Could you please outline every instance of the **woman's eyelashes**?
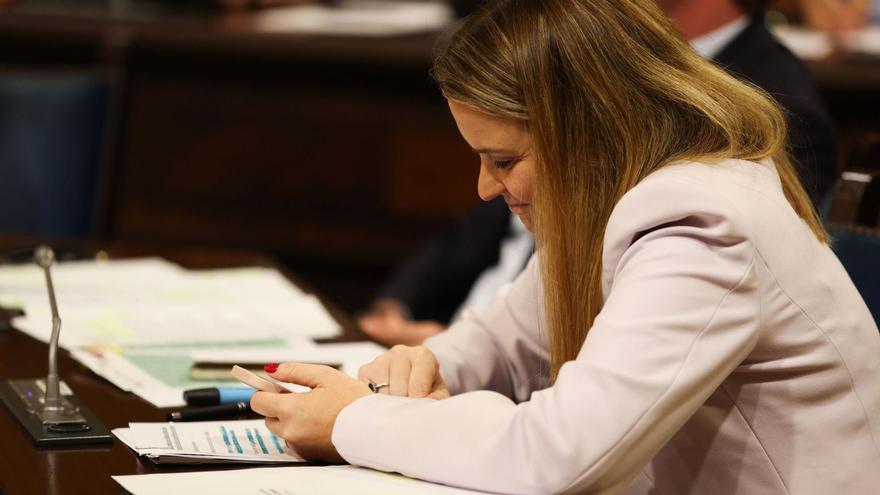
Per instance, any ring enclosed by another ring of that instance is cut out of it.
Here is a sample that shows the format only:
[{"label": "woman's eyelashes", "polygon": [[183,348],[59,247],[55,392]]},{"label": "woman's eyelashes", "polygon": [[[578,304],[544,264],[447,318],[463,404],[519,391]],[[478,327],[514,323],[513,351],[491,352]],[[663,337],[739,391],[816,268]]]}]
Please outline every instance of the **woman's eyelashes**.
[{"label": "woman's eyelashes", "polygon": [[485,153],[480,153],[481,163],[492,166],[494,168],[500,170],[506,170],[511,168],[521,161],[524,157],[524,155],[503,154]]},{"label": "woman's eyelashes", "polygon": [[511,167],[515,164],[516,160],[514,159],[504,159],[502,160],[493,160],[494,166],[499,169],[507,169]]}]

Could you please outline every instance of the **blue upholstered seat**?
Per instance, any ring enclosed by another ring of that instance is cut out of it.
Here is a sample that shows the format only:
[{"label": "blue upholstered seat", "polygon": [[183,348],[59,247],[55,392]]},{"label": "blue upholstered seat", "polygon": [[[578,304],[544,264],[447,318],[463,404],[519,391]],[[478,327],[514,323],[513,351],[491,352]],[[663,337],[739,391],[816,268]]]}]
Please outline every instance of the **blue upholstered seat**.
[{"label": "blue upholstered seat", "polygon": [[834,228],[830,231],[833,241],[832,247],[844,266],[869,307],[876,322],[880,322],[880,235],[875,231],[862,228]]},{"label": "blue upholstered seat", "polygon": [[0,233],[25,233],[49,235],[80,235],[90,233],[94,227],[98,181],[104,148],[110,97],[110,85],[106,78],[96,75],[0,73]]}]

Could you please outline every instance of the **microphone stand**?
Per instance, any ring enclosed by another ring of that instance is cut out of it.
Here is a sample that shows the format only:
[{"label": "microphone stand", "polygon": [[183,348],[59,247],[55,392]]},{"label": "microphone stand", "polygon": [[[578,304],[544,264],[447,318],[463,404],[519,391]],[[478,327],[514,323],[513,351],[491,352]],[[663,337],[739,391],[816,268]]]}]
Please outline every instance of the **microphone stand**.
[{"label": "microphone stand", "polygon": [[44,379],[10,380],[0,383],[0,398],[30,433],[38,445],[64,445],[112,442],[112,437],[106,428],[69,390],[60,380],[57,369],[57,355],[61,325],[50,269],[55,257],[51,248],[41,245],[35,250],[34,259],[44,272],[52,317],[52,331],[50,339],[48,357],[48,376]]},{"label": "microphone stand", "polygon": [[63,399],[60,389],[59,378],[57,370],[57,355],[58,343],[60,335],[61,321],[58,311],[55,293],[50,272],[50,268],[54,260],[54,253],[48,246],[42,245],[36,249],[34,256],[36,262],[43,270],[46,281],[52,317],[52,330],[49,347],[48,360],[48,372],[42,410],[38,414],[42,420],[43,424],[49,425],[70,424],[72,429],[74,423],[85,425],[85,420],[78,413],[78,408]]}]

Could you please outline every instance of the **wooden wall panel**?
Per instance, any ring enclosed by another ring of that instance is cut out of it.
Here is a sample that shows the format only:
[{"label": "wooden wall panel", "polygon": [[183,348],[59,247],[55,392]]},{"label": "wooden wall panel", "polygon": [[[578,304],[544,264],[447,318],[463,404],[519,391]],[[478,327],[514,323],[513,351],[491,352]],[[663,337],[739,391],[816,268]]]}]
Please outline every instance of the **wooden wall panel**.
[{"label": "wooden wall panel", "polygon": [[365,303],[390,269],[476,202],[477,160],[458,134],[444,101],[429,79],[426,63],[403,66],[302,60],[242,60],[237,57],[157,51],[136,48],[129,58],[129,79],[109,227],[113,237],[176,243],[206,243],[263,249],[287,261],[295,272],[312,272],[324,282],[315,283],[352,309]]}]

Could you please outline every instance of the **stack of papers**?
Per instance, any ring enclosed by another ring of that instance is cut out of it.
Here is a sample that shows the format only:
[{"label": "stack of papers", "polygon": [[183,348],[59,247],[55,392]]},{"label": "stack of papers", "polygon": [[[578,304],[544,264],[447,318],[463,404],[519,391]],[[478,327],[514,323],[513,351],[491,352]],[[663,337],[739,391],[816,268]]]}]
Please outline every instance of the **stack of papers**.
[{"label": "stack of papers", "polygon": [[[219,342],[290,337],[331,338],[340,334],[339,325],[313,295],[303,293],[275,270],[263,268],[191,271],[160,259],[86,261],[59,263],[51,269],[62,321],[61,344],[68,348],[90,345],[111,346]],[[51,334],[51,317],[45,280],[41,269],[34,264],[0,267],[0,304],[23,307],[27,316],[16,320],[16,326],[37,339],[48,341]]]},{"label": "stack of papers", "polygon": [[438,495],[461,495],[481,493],[417,480],[402,476],[349,466],[314,467],[300,466],[251,469],[227,471],[116,476],[111,477],[133,495],[166,495],[170,493],[209,493],[213,495],[265,495],[269,494],[286,495],[300,494],[319,495],[356,495],[360,494],[383,495],[410,495],[415,494]]},{"label": "stack of papers", "polygon": [[[126,260],[65,262],[53,265],[52,272],[62,324],[60,343],[79,361],[123,390],[135,393],[159,408],[184,406],[182,392],[187,389],[229,384],[221,381],[195,381],[188,375],[197,352],[257,349],[307,353],[317,348],[312,339],[334,337],[340,334],[339,325],[314,296],[304,293],[274,269],[262,268],[192,271],[158,258]],[[45,279],[41,268],[31,264],[0,267],[0,304],[22,307],[27,315],[15,320],[16,328],[47,343],[51,333],[51,318]],[[227,355],[233,363],[242,361],[233,354]],[[372,357],[356,365],[367,363]]]},{"label": "stack of papers", "polygon": [[359,342],[334,343],[326,344],[315,344],[311,346],[299,345],[263,347],[252,347],[240,349],[217,348],[194,351],[192,355],[195,360],[205,363],[227,363],[231,364],[254,363],[272,363],[295,362],[326,364],[341,364],[340,370],[352,377],[356,377],[360,367],[370,362],[385,352],[386,348],[372,342]]},{"label": "stack of papers", "polygon": [[113,430],[114,434],[132,450],[158,464],[277,463],[288,463],[305,462],[302,458],[285,448],[285,443],[267,429],[263,420],[247,420],[243,421],[218,421],[175,423],[130,423],[128,428],[118,428]]},{"label": "stack of papers", "polygon": [[292,338],[288,340],[241,342],[232,345],[158,346],[146,348],[80,348],[72,351],[72,356],[90,369],[123,390],[133,392],[158,408],[184,407],[183,392],[190,389],[217,386],[241,385],[231,377],[225,381],[213,381],[195,380],[190,375],[191,366],[196,362],[211,363],[225,363],[230,369],[233,364],[248,364],[277,362],[340,363],[342,372],[356,378],[359,367],[368,363],[386,351],[384,347],[371,342],[316,344],[309,340]]},{"label": "stack of papers", "polygon": [[368,36],[383,36],[400,35],[441,29],[454,20],[454,12],[447,2],[436,1],[340,0],[330,6],[322,5],[304,5],[267,9],[255,14],[255,25],[259,30],[277,32],[292,32],[310,34]]}]

